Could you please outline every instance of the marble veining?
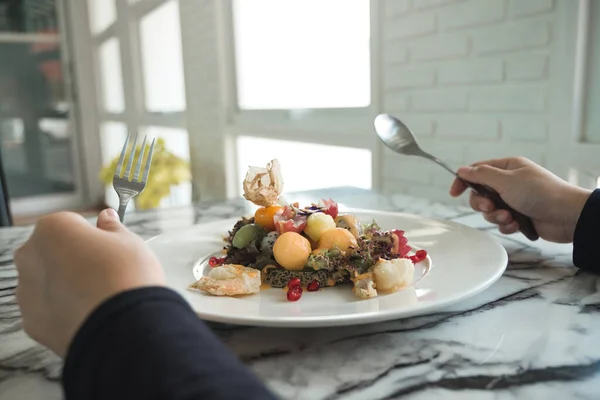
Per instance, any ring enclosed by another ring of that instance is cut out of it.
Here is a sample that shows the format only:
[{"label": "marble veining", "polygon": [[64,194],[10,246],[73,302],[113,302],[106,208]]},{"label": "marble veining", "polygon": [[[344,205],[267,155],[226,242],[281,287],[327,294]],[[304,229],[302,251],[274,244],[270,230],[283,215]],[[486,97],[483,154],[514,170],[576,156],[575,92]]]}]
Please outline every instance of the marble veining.
[{"label": "marble veining", "polygon": [[[223,341],[277,393],[284,399],[485,399],[596,399],[600,397],[600,348],[597,344],[600,333],[600,280],[597,275],[573,268],[570,245],[558,245],[545,242],[531,243],[521,235],[500,236],[492,225],[467,208],[450,206],[402,195],[382,195],[356,189],[334,189],[328,191],[305,193],[293,197],[301,201],[311,201],[320,196],[331,196],[347,207],[398,211],[459,222],[497,235],[509,253],[509,265],[503,277],[483,293],[441,312],[407,319],[353,327],[292,330],[244,327],[210,324]],[[62,364],[52,353],[36,344],[23,333],[14,294],[16,276],[11,253],[30,235],[31,227],[0,229],[0,399],[62,399],[59,382]],[[192,207],[127,215],[126,222],[130,229],[145,238],[200,223],[239,216],[249,210],[243,201],[205,203]]]}]

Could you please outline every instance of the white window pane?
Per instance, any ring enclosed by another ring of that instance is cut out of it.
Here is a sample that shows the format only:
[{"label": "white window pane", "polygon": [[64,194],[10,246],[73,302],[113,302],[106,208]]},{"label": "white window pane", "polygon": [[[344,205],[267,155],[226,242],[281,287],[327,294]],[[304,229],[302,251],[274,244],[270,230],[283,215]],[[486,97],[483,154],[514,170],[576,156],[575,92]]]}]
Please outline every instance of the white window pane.
[{"label": "white window pane", "polygon": [[189,137],[187,130],[183,129],[152,126],[143,127],[141,133],[149,136],[149,138],[163,138],[165,141],[166,148],[175,155],[189,162],[190,158]]},{"label": "white window pane", "polygon": [[125,107],[124,99],[122,75],[119,43],[116,38],[111,38],[105,42],[99,47],[98,52],[102,101],[104,108],[107,112],[112,112],[116,113],[123,112]]},{"label": "white window pane", "polygon": [[[154,138],[163,138],[165,142],[166,150],[178,157],[188,162],[190,161],[189,135],[186,129],[171,128],[151,126],[141,128],[140,135],[145,134],[149,139]],[[169,188],[171,191],[168,197],[162,198],[160,207],[171,207],[191,204],[192,196],[192,187],[191,182],[186,182],[178,186]],[[166,169],[161,172],[169,172]],[[150,173],[152,174],[152,169]]]},{"label": "white window pane", "polygon": [[[290,192],[348,186],[362,188],[368,190],[372,188],[372,166],[371,161],[372,155],[370,150],[291,141],[242,136],[237,138],[237,150],[238,176],[240,180],[244,179],[249,166],[263,166],[273,159],[277,158],[281,165],[284,183],[284,192]],[[241,191],[241,181],[239,185]]]},{"label": "white window pane", "polygon": [[88,5],[90,28],[92,34],[96,34],[100,33],[110,26],[116,20],[116,9],[114,0],[88,0]]},{"label": "white window pane", "polygon": [[142,18],[140,24],[140,34],[146,109],[151,112],[171,112],[182,111],[186,108],[182,58],[181,35],[179,11],[179,6],[177,0],[170,0]]},{"label": "white window pane", "polygon": [[124,143],[127,135],[127,128],[125,123],[109,121],[101,124],[100,127],[101,156],[103,165],[107,165],[116,157],[120,155]]},{"label": "white window pane", "polygon": [[244,109],[344,108],[369,106],[370,102],[370,14],[369,0],[234,0],[235,56],[236,60],[238,100],[239,107]]}]

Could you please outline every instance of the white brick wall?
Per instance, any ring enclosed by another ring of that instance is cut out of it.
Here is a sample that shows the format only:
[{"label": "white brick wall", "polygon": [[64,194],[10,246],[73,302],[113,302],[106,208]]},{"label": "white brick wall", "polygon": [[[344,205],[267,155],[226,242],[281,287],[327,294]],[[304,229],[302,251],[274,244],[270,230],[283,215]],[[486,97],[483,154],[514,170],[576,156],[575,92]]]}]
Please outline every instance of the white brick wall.
[{"label": "white brick wall", "polygon": [[[526,156],[543,165],[547,157],[544,145],[548,140],[551,64],[555,25],[557,21],[556,3],[552,0],[384,0],[381,49],[384,53],[382,59],[383,108],[403,120],[414,131],[424,148],[456,167],[482,159],[512,155]],[[453,176],[434,164],[413,158],[398,156],[386,150],[383,154],[383,179],[385,191],[420,195],[444,201],[452,201],[447,193]]]}]

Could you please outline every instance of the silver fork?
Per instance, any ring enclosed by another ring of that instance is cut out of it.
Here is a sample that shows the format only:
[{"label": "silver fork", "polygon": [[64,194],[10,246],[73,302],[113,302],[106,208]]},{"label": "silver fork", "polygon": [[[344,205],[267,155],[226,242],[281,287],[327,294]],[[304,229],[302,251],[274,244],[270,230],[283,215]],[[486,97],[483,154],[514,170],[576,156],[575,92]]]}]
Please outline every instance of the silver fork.
[{"label": "silver fork", "polygon": [[122,150],[113,178],[113,186],[119,198],[119,205],[118,214],[121,222],[123,222],[126,209],[131,199],[140,194],[144,189],[147,182],[151,164],[155,142],[153,138],[144,168],[142,177],[140,178],[141,166],[145,151],[146,145],[146,137],[144,137],[141,150],[135,168],[133,176],[131,174],[135,153],[138,136],[137,132],[133,141],[125,172],[123,174],[123,164],[129,145],[131,133],[129,133]]}]

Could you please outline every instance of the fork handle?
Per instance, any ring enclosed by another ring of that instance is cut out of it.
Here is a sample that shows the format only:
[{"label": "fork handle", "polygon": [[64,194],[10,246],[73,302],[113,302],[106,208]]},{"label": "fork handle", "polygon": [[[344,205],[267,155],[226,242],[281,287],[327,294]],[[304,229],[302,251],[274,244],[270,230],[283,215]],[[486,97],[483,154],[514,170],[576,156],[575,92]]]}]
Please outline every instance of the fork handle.
[{"label": "fork handle", "polygon": [[119,207],[117,212],[119,216],[120,222],[123,223],[125,214],[130,198],[126,198],[128,199],[120,199],[119,202]]}]

